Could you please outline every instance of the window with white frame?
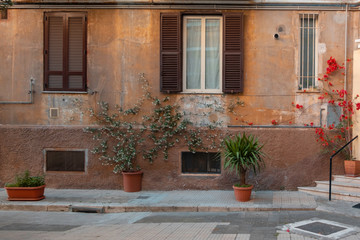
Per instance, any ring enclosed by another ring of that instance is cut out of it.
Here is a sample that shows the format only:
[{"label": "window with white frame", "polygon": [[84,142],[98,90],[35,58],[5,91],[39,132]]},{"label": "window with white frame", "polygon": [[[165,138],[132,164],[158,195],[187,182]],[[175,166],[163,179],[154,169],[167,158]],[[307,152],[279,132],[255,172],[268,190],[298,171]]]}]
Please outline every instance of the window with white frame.
[{"label": "window with white frame", "polygon": [[317,24],[318,14],[300,14],[300,34],[299,65],[299,84],[298,89],[301,90],[312,89],[316,87],[317,63],[317,53],[316,49],[317,45]]},{"label": "window with white frame", "polygon": [[218,16],[185,16],[184,18],[183,37],[184,41],[183,42],[183,92],[208,93],[222,93],[222,17]]}]

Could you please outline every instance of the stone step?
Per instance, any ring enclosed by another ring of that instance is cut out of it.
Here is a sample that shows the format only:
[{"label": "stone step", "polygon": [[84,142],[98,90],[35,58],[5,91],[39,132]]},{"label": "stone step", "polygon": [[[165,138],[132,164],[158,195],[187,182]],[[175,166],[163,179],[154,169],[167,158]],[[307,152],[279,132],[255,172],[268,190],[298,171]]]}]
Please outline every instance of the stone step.
[{"label": "stone step", "polygon": [[353,183],[360,185],[360,177],[351,177],[343,175],[334,175],[333,178],[334,176],[334,181],[338,182],[342,182]]},{"label": "stone step", "polygon": [[[360,202],[360,193],[348,192],[346,191],[332,190],[332,199],[342,200],[356,202]],[[328,198],[329,194],[328,189],[323,189],[316,187],[298,187],[299,192],[303,192],[314,195]]]},{"label": "stone step", "polygon": [[[360,193],[360,184],[345,182],[332,181],[332,190],[336,190],[340,191],[351,192]],[[317,185],[317,187],[323,189],[328,190],[329,188],[329,181],[315,181]]]}]

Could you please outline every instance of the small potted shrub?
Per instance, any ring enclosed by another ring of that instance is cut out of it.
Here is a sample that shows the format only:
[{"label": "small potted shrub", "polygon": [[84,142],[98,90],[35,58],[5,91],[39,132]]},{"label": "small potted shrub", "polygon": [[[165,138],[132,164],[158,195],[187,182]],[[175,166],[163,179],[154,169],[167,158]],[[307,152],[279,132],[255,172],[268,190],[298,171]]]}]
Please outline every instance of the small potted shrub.
[{"label": "small potted shrub", "polygon": [[250,200],[251,192],[254,186],[247,184],[246,179],[246,174],[248,170],[253,170],[255,174],[264,166],[263,158],[265,155],[262,150],[263,146],[259,143],[257,138],[252,135],[247,136],[244,132],[243,135],[237,135],[234,139],[228,138],[224,140],[224,169],[228,168],[236,171],[240,178],[240,183],[233,185],[234,192],[236,200],[241,202],[245,202]]},{"label": "small potted shrub", "polygon": [[352,160],[344,160],[345,175],[348,176],[352,177],[356,177],[359,176],[360,172],[360,161],[354,159]]},{"label": "small potted shrub", "polygon": [[25,171],[23,175],[15,177],[15,182],[13,183],[9,183],[5,184],[5,188],[7,192],[8,196],[8,200],[13,201],[35,201],[40,200],[45,198],[44,194],[45,184],[45,177],[43,176],[30,176],[30,175],[29,171]]}]

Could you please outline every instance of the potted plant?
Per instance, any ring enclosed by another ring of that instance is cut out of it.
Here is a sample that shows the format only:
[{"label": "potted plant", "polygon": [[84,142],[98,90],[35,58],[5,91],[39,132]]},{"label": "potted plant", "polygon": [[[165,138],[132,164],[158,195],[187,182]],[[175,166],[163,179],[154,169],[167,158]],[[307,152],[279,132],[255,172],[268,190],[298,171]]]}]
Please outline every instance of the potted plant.
[{"label": "potted plant", "polygon": [[234,139],[228,138],[224,140],[224,169],[228,168],[236,171],[240,178],[240,183],[233,185],[234,192],[236,200],[241,202],[245,202],[250,200],[251,192],[254,186],[247,184],[246,179],[246,174],[248,170],[253,170],[255,174],[264,166],[264,162],[263,158],[265,155],[262,150],[263,146],[259,143],[257,138],[252,135],[247,136],[245,133],[237,135]]},{"label": "potted plant", "polygon": [[116,113],[111,113],[108,102],[100,102],[99,104],[101,112],[95,113],[94,109],[90,109],[90,116],[94,117],[99,125],[95,127],[88,127],[84,129],[85,131],[93,134],[93,139],[98,141],[98,145],[91,152],[99,155],[99,160],[102,161],[103,165],[112,165],[114,174],[122,173],[123,179],[123,188],[125,192],[136,192],[141,191],[142,184],[142,177],[143,173],[138,165],[136,165],[136,161],[138,153],[139,144],[143,143],[143,138],[142,134],[144,130],[136,127],[138,124],[135,122],[129,122],[126,118],[129,113],[128,112],[124,113],[122,109],[116,107]]},{"label": "potted plant", "polygon": [[[123,188],[125,192],[136,192],[141,191],[142,185],[142,177],[143,173],[140,167],[135,163],[136,157],[136,148],[131,144],[124,147],[120,147],[115,154],[113,161],[115,166],[113,172],[116,173],[121,173],[123,177]],[[134,139],[130,141],[133,143],[137,140]]]},{"label": "potted plant", "polygon": [[44,176],[30,176],[29,170],[25,171],[23,175],[15,177],[15,183],[9,183],[5,184],[5,188],[7,192],[8,196],[8,200],[13,201],[37,201],[45,198],[44,194],[45,186],[45,180]]},{"label": "potted plant", "polygon": [[359,176],[360,172],[360,162],[354,159],[352,160],[344,160],[345,175],[348,176],[355,177]]}]

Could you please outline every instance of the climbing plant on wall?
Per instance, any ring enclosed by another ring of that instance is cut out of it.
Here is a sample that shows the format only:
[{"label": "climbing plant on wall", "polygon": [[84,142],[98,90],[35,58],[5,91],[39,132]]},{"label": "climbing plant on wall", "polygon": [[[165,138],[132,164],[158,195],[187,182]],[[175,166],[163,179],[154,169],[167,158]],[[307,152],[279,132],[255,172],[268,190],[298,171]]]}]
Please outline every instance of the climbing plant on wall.
[{"label": "climbing plant on wall", "polygon": [[191,152],[202,151],[219,151],[221,142],[223,132],[219,133],[216,128],[217,124],[210,124],[203,128],[195,128],[189,120],[185,118],[183,113],[180,112],[178,104],[168,97],[160,98],[153,95],[149,89],[149,83],[143,73],[138,77],[143,90],[143,95],[129,108],[125,109],[119,106],[110,107],[109,103],[103,102],[99,102],[97,111],[93,108],[88,109],[89,115],[98,125],[85,128],[84,131],[92,134],[93,138],[99,144],[91,151],[95,154],[99,155],[99,159],[105,165],[114,165],[113,173],[117,173],[125,171],[135,171],[141,168],[137,165],[139,156],[152,162],[158,157],[162,156],[165,161],[169,156],[169,150],[177,144],[183,142]]},{"label": "climbing plant on wall", "polygon": [[0,10],[3,10],[8,8],[8,7],[13,5],[12,1],[10,0],[0,0]]}]

